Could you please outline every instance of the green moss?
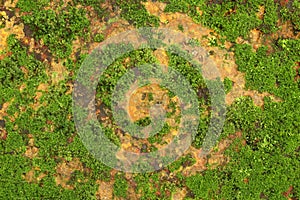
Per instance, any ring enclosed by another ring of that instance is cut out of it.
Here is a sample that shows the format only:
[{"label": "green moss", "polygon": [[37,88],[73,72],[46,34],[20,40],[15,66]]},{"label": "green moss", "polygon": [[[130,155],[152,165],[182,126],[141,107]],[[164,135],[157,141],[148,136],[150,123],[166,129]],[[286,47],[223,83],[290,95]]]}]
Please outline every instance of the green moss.
[{"label": "green moss", "polygon": [[113,194],[118,197],[121,197],[126,198],[127,196],[128,184],[124,176],[125,175],[117,174],[115,177],[115,181],[113,187]]},{"label": "green moss", "polygon": [[188,155],[180,157],[180,158],[168,166],[168,169],[172,172],[174,172],[180,169],[180,167],[184,167],[184,168],[189,166],[193,166],[191,165],[195,164],[196,160],[189,154]]},{"label": "green moss", "polygon": [[150,123],[151,125],[151,118],[150,117],[146,117],[141,119],[140,119],[135,122],[137,125],[142,126],[144,127],[149,125]]},{"label": "green moss", "polygon": [[170,133],[171,127],[166,123],[165,123],[160,131],[153,136],[149,137],[148,139],[151,144],[155,143],[159,143],[162,144],[166,142],[161,139],[166,135]]},{"label": "green moss", "polygon": [[106,10],[100,5],[105,3],[105,1],[103,0],[72,0],[72,1],[71,5],[75,7],[79,5],[86,6],[90,6],[92,7],[94,11],[96,11],[97,14],[99,19],[101,20],[109,14],[107,10]]},{"label": "green moss", "polygon": [[270,33],[274,32],[279,29],[278,28],[277,23],[279,18],[278,15],[278,4],[271,0],[266,0],[265,7],[265,12],[263,18],[263,22],[261,26],[261,30],[265,33]]},{"label": "green moss", "polygon": [[224,82],[225,92],[228,93],[230,92],[233,86],[233,81],[231,80],[227,77],[223,79],[225,80],[222,82]]},{"label": "green moss", "polygon": [[137,27],[142,27],[155,26],[155,27],[159,25],[159,20],[157,17],[152,15],[148,13],[144,5],[142,5],[140,1],[136,0],[131,0],[127,1],[117,0],[116,3],[116,5],[120,7],[121,11],[121,17],[125,19],[130,23]]},{"label": "green moss", "polygon": [[[64,58],[68,57],[71,53],[72,49],[72,41],[79,37],[83,37],[87,32],[89,28],[89,22],[85,15],[86,13],[84,9],[79,9],[74,7],[68,6],[62,9],[57,9],[57,13],[53,10],[47,10],[43,9],[44,4],[40,4],[41,8],[32,8],[29,13],[22,16],[24,23],[30,27],[36,40],[43,40],[44,44],[48,47],[53,54],[59,58]],[[22,12],[26,12],[27,11],[26,7],[24,8],[23,4],[19,5]]]},{"label": "green moss", "polygon": [[179,31],[184,32],[184,28],[183,25],[179,24],[181,25],[178,25],[178,30],[181,30]]},{"label": "green moss", "polygon": [[102,34],[96,34],[94,37],[94,41],[96,42],[100,42],[104,41],[104,35]]},{"label": "green moss", "polygon": [[216,194],[215,194],[218,190],[219,185],[218,181],[221,180],[218,174],[213,171],[207,171],[205,174],[205,175],[198,174],[194,176],[189,177],[186,179],[186,183],[187,187],[191,189],[195,197],[195,199],[212,199],[216,198]]}]

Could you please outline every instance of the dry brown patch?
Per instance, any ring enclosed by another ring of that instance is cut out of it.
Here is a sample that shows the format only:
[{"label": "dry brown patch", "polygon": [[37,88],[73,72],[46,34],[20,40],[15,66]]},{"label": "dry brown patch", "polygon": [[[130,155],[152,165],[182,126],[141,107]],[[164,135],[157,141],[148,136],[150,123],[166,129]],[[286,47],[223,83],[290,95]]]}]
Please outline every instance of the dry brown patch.
[{"label": "dry brown patch", "polygon": [[102,200],[109,200],[113,199],[113,183],[114,185],[113,181],[107,182],[97,180],[96,183],[97,184],[99,185],[98,189],[96,193],[96,198]]},{"label": "dry brown patch", "polygon": [[[41,106],[46,106],[46,103],[45,102],[42,104],[41,105],[39,101],[43,94],[43,92],[47,92],[48,90],[49,85],[45,83],[40,83],[42,84],[39,84],[37,88],[37,92],[35,93],[34,102],[34,103],[30,105],[34,110],[38,110]],[[21,88],[20,89],[21,91]]]},{"label": "dry brown patch", "polygon": [[[234,134],[230,135],[226,138],[220,141],[217,145],[214,151],[213,148],[206,156],[202,156],[202,149],[197,149],[191,146],[187,152],[188,153],[189,153],[195,158],[196,162],[194,165],[184,168],[182,172],[184,176],[189,176],[194,175],[202,171],[207,170],[207,168],[213,169],[217,167],[226,165],[229,161],[230,160],[228,156],[225,156],[224,152],[225,152],[232,143],[237,139],[241,139],[242,146],[243,145],[245,145],[245,140],[242,139],[242,134],[241,132],[237,132]],[[239,150],[236,146],[235,150],[239,152]]]},{"label": "dry brown patch", "polygon": [[125,173],[125,177],[128,182],[128,186],[127,195],[128,199],[137,200],[141,199],[141,197],[142,195],[136,191],[137,185],[138,184],[134,181],[133,176],[133,174],[131,173]]},{"label": "dry brown patch", "polygon": [[[39,172],[40,172],[40,168],[38,167],[34,167],[22,176],[24,180],[25,179],[28,183],[37,183],[41,180],[46,176],[47,176],[47,173],[36,173]],[[37,175],[38,174],[38,177]]]},{"label": "dry brown patch", "polygon": [[34,146],[34,140],[33,135],[29,134],[28,135],[29,140],[28,143],[28,147],[27,145],[25,153],[24,155],[29,158],[31,159],[37,156],[38,154],[39,149],[38,148]]},{"label": "dry brown patch", "polygon": [[18,1],[19,0],[7,0],[5,1],[4,2],[4,7],[11,8],[15,8]]},{"label": "dry brown patch", "polygon": [[[3,60],[4,58],[12,55],[12,52],[6,52],[8,53],[2,52],[4,53],[0,52],[0,60]],[[0,50],[1,52],[1,48]]]},{"label": "dry brown patch", "polygon": [[[58,0],[51,0],[49,3],[49,5],[44,7],[45,10],[52,10],[56,12],[57,14],[61,11],[60,10],[65,8],[69,5],[68,4],[72,2],[72,0],[66,0],[62,1]],[[82,6],[76,6],[79,8]]]},{"label": "dry brown patch", "polygon": [[27,157],[32,159],[33,158],[37,156],[38,155],[38,151],[39,151],[37,147],[33,146],[28,146],[26,149],[25,154],[23,154]]},{"label": "dry brown patch", "polygon": [[35,95],[35,100],[37,100],[38,101],[42,96],[44,91],[45,93],[48,89],[48,84],[44,83],[41,83],[37,88],[36,97]]},{"label": "dry brown patch", "polygon": [[57,165],[56,169],[55,180],[57,185],[61,185],[63,188],[70,189],[74,189],[74,186],[68,184],[69,179],[70,181],[71,176],[74,171],[83,171],[83,166],[79,159],[78,158],[74,158],[70,161],[67,161],[63,160],[62,162]]},{"label": "dry brown patch", "polygon": [[264,36],[262,42],[262,44],[268,47],[268,49],[267,53],[269,54],[273,52],[274,52],[274,47],[273,49],[274,42],[281,38],[295,39],[299,39],[300,37],[300,33],[295,34],[293,29],[293,25],[291,21],[287,21],[283,22],[279,20],[277,24],[278,27],[280,27],[280,29],[274,33],[267,35]]},{"label": "dry brown patch", "polygon": [[0,125],[0,140],[6,140],[7,138],[7,132],[5,128],[6,127],[1,127]]},{"label": "dry brown patch", "polygon": [[[139,88],[136,84],[126,95],[128,100],[128,104],[127,111],[132,122],[145,118],[145,117],[156,116],[159,114],[155,109],[153,109],[155,105],[160,104],[165,112],[171,112],[173,109],[168,107],[168,106],[172,100],[176,105],[176,110],[174,114],[170,117],[164,120],[171,128],[170,132],[163,137],[163,141],[169,143],[172,139],[178,132],[174,127],[178,126],[178,122],[174,119],[180,114],[179,101],[177,97],[170,98],[168,95],[168,90],[161,88],[157,83],[153,83]],[[148,149],[151,145],[148,140],[144,139],[135,140],[127,133],[123,133],[119,132],[116,134],[120,137],[121,145],[122,149],[132,152],[139,153],[141,152],[141,147],[146,145]],[[126,160],[123,154],[123,150],[117,153],[117,157],[122,160]],[[156,144],[157,149],[164,145],[162,144]],[[145,127],[145,134],[151,130],[146,128],[149,127]],[[124,105],[127,105],[127,102],[124,102]]]},{"label": "dry brown patch", "polygon": [[166,3],[158,2],[151,2],[147,1],[149,2],[141,2],[145,7],[148,12],[152,15],[158,16],[164,13],[164,10],[166,6]]},{"label": "dry brown patch", "polygon": [[167,52],[162,49],[158,49],[154,51],[153,54],[158,60],[162,65],[167,66],[168,66],[169,60],[169,56],[168,58]]},{"label": "dry brown patch", "polygon": [[6,115],[7,117],[7,113],[6,112],[9,106],[14,100],[15,99],[12,99],[8,102],[6,102],[0,106],[2,107],[0,110],[0,120],[3,120]]},{"label": "dry brown patch", "polygon": [[[254,100],[255,105],[259,106],[263,106],[263,98],[266,96],[272,96],[275,101],[281,101],[277,98],[268,93],[260,93],[256,91],[249,90],[245,90],[245,82],[244,73],[240,72],[235,62],[234,53],[227,50],[232,46],[232,43],[228,42],[225,43],[225,49],[221,49],[220,47],[214,47],[209,45],[209,38],[213,37],[219,38],[219,36],[211,29],[204,27],[200,24],[196,24],[190,17],[185,14],[177,13],[168,13],[160,12],[164,9],[158,9],[158,4],[147,2],[146,7],[150,13],[152,13],[160,18],[162,28],[169,28],[174,30],[178,30],[178,25],[182,25],[184,28],[184,34],[191,38],[198,39],[202,47],[208,52],[212,52],[212,55],[210,57],[214,62],[218,69],[222,80],[226,77],[232,80],[234,84],[232,89],[226,96],[226,104],[229,105],[237,98],[244,96],[249,96]],[[247,43],[251,45],[255,50],[261,45],[262,41],[261,32],[255,29],[250,31],[250,42],[247,41],[239,37],[236,42],[239,43]],[[260,13],[264,12],[264,8],[260,8]]]},{"label": "dry brown patch", "polygon": [[262,43],[262,39],[261,35],[262,35],[261,31],[257,30],[258,29],[254,29],[250,31],[250,42],[253,48],[253,49],[257,50],[261,45]]},{"label": "dry brown patch", "polygon": [[[157,84],[151,84],[149,85],[138,88],[131,94],[130,94],[128,111],[129,115],[130,116],[132,121],[136,121],[143,118],[148,117],[150,117],[150,108],[156,104],[158,103],[162,105],[166,111],[169,100],[170,101],[167,94],[167,90],[163,89]],[[154,99],[149,99],[152,98]]]},{"label": "dry brown patch", "polygon": [[133,26],[129,24],[126,20],[120,19],[116,19],[116,21],[111,23],[110,25],[109,23],[104,31],[105,38],[110,38],[108,37],[116,36],[116,35],[125,31],[133,30],[134,28]]},{"label": "dry brown patch", "polygon": [[8,18],[6,12],[2,11],[0,14],[1,15],[4,17],[5,21],[1,23],[5,23],[5,27],[0,29],[0,51],[2,51],[6,49],[7,47],[7,42],[6,44],[7,39],[11,34],[15,34],[17,39],[22,39],[25,35],[23,31],[24,27],[24,23],[23,25],[22,23],[16,24],[17,18],[16,16],[11,17],[13,18]]},{"label": "dry brown patch", "polygon": [[260,6],[258,11],[256,15],[257,15],[257,17],[261,20],[264,18],[265,8],[264,6]]},{"label": "dry brown patch", "polygon": [[284,197],[285,197],[289,200],[292,200],[292,198],[288,197],[293,193],[294,187],[293,186],[289,186],[289,188],[287,189],[288,190],[282,193]]},{"label": "dry brown patch", "polygon": [[66,69],[62,64],[62,62],[58,62],[52,61],[51,64],[51,68],[46,70],[46,72],[51,79],[53,84],[57,84],[60,81],[64,80],[65,78],[68,74],[67,70]]},{"label": "dry brown patch", "polygon": [[172,199],[175,200],[181,200],[185,199],[187,192],[188,191],[184,188],[180,188],[180,189],[178,188],[172,195]]},{"label": "dry brown patch", "polygon": [[272,34],[272,38],[277,39],[280,37],[281,38],[287,38],[296,39],[300,37],[300,33],[299,33],[295,35],[293,29],[294,31],[294,27],[291,21],[281,22],[280,20],[278,23],[278,27],[280,27],[280,28],[277,32]]}]

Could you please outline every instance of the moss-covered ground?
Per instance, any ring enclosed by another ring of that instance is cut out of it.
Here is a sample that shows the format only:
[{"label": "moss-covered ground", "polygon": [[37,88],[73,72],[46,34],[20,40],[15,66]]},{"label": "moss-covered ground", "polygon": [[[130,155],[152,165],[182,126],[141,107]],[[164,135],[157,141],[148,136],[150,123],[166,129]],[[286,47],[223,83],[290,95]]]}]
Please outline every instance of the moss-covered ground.
[{"label": "moss-covered ground", "polygon": [[[1,0],[0,6],[0,199],[182,199],[280,199],[299,200],[300,195],[300,2],[296,0],[167,0],[150,1],[142,0],[36,0]],[[132,66],[147,63],[160,63],[170,66],[185,75],[198,95],[201,108],[200,124],[192,146],[180,159],[156,172],[140,174],[124,173],[108,167],[93,157],[81,142],[75,128],[72,110],[72,95],[74,80],[82,62],[91,51],[104,40],[120,32],[144,26],[168,28],[183,32],[193,39],[192,43],[203,47],[218,66],[225,89],[227,112],[224,128],[218,143],[206,158],[198,157],[203,139],[209,124],[210,98],[201,74],[197,73],[188,61],[179,56],[166,51],[151,49],[136,50],[123,56],[110,65],[98,84],[96,106],[98,117],[111,141],[127,150],[137,152],[150,152],[167,143],[177,129],[180,113],[177,97],[165,88],[146,87],[137,92],[133,98],[141,98],[140,102],[131,104],[131,111],[137,124],[144,127],[151,122],[147,108],[155,102],[160,101],[166,109],[169,120],[157,134],[147,140],[137,141],[120,130],[113,122],[110,97],[113,89],[120,77]]]}]

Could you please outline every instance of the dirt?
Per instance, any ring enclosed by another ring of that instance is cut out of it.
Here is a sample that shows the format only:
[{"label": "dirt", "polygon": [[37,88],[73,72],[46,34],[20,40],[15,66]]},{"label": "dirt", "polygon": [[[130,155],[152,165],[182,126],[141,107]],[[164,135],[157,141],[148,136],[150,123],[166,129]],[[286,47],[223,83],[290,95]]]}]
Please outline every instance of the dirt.
[{"label": "dirt", "polygon": [[0,120],[3,120],[5,116],[9,116],[8,115],[6,112],[8,108],[11,103],[11,101],[12,103],[14,99],[13,98],[10,102],[6,102],[1,105],[2,108],[0,110]]},{"label": "dirt", "polygon": [[[230,160],[229,156],[225,156],[225,152],[236,139],[241,139],[241,144],[245,146],[245,140],[242,139],[242,134],[241,132],[237,132],[234,134],[230,135],[226,138],[221,140],[218,144],[215,149],[211,149],[208,155],[204,157],[201,154],[202,149],[197,149],[193,147],[190,147],[188,151],[185,153],[190,153],[194,158],[197,162],[193,165],[187,167],[182,170],[183,175],[188,176],[195,175],[195,174],[208,169],[214,169],[220,166],[223,166],[227,164]],[[236,151],[239,151],[238,147],[234,147]]]},{"label": "dirt", "polygon": [[159,60],[160,64],[165,65],[163,66],[167,67],[169,62],[169,58],[166,51],[162,49],[158,49],[154,51],[153,54],[158,60]]},{"label": "dirt", "polygon": [[[163,89],[157,84],[151,84],[146,86],[138,88],[130,94],[128,112],[130,117],[133,122],[146,117],[150,117],[150,108],[154,106],[155,104],[160,103],[166,111],[168,105],[169,99],[168,95],[167,94],[167,90]],[[149,99],[152,97],[154,99]]]},{"label": "dirt", "polygon": [[4,2],[4,7],[11,8],[15,8],[18,1],[19,0],[7,0],[5,1]]},{"label": "dirt", "polygon": [[26,148],[25,154],[23,154],[27,157],[31,159],[37,156],[38,154],[39,149],[38,148],[34,146],[34,138],[32,134],[28,134],[28,138],[29,138],[28,144]]},{"label": "dirt", "polygon": [[[41,106],[46,106],[46,105],[45,101],[42,105],[40,102],[40,98],[43,96],[43,92],[47,92],[48,90],[49,85],[45,83],[40,83],[42,84],[39,84],[37,88],[37,92],[35,93],[34,102],[34,103],[30,105],[33,109],[37,111]],[[25,86],[21,86],[20,90],[23,90]]]},{"label": "dirt", "polygon": [[51,79],[53,84],[57,84],[60,81],[64,80],[65,78],[68,74],[67,70],[66,69],[63,65],[62,62],[58,62],[52,61],[51,63],[51,67],[47,69],[47,74]]},{"label": "dirt", "polygon": [[[178,25],[182,25],[184,29],[184,34],[191,38],[198,39],[202,47],[208,52],[214,52],[210,57],[214,62],[218,69],[222,80],[226,77],[230,78],[234,82],[233,87],[231,91],[226,95],[226,104],[229,105],[233,103],[236,98],[243,96],[249,96],[254,100],[255,105],[259,106],[263,106],[263,98],[266,96],[272,96],[275,101],[280,101],[280,98],[275,97],[268,93],[258,93],[257,91],[247,90],[245,88],[245,82],[244,73],[237,71],[238,68],[235,62],[234,53],[228,50],[233,44],[227,41],[224,45],[225,48],[213,47],[209,45],[209,38],[215,37],[219,39],[219,37],[214,30],[204,27],[200,24],[195,23],[190,17],[185,14],[177,13],[165,13],[163,12],[165,5],[164,3],[156,2],[147,2],[143,4],[150,13],[159,17],[161,22],[160,27],[165,28],[169,28],[174,30],[178,30]],[[250,31],[250,43],[254,49],[256,49],[262,44],[261,32],[255,29]],[[158,54],[157,58],[162,61],[160,62],[166,65],[167,60],[162,54]],[[264,11],[264,7],[261,7],[258,13],[258,16],[261,16]],[[248,41],[243,40],[240,38],[236,40],[239,43],[249,43]]]},{"label": "dirt", "polygon": [[[74,189],[74,186],[67,183],[70,181],[73,172],[78,171],[83,171],[84,169],[82,164],[78,158],[74,158],[70,161],[63,160],[61,163],[59,163],[56,168],[55,180],[56,184],[61,186],[66,189]],[[82,180],[75,180],[78,181],[84,181]]]},{"label": "dirt", "polygon": [[177,189],[172,195],[172,199],[175,200],[181,200],[185,199],[185,198],[187,194],[187,192],[185,188],[180,188],[182,189]]},{"label": "dirt", "polygon": [[24,24],[20,23],[16,24],[18,17],[16,16],[11,17],[10,19],[5,11],[1,11],[0,14],[0,16],[3,16],[4,20],[5,21],[1,22],[5,24],[5,27],[0,29],[0,52],[6,50],[7,46],[7,44],[6,42],[9,35],[14,34],[15,34],[17,39],[22,39],[25,35],[23,31],[24,27]]},{"label": "dirt", "polygon": [[22,176],[24,180],[25,179],[28,183],[37,183],[41,181],[46,175],[47,177],[47,173],[39,172],[42,170],[38,167],[34,167]]},{"label": "dirt", "polygon": [[95,181],[97,182],[95,183],[99,185],[98,189],[96,193],[96,198],[100,200],[109,200],[113,199],[113,181],[107,182],[101,181],[97,180],[99,181]]},{"label": "dirt", "polygon": [[[213,52],[211,57],[219,69],[222,81],[226,77],[230,78],[233,82],[233,88],[226,96],[226,104],[229,105],[233,103],[236,98],[243,96],[251,96],[256,106],[263,106],[263,98],[270,95],[276,102],[281,100],[268,93],[258,93],[257,91],[245,90],[245,81],[244,74],[238,71],[235,63],[234,54],[228,50],[233,45],[226,41],[225,48],[213,47],[209,46],[209,38],[213,37],[220,38],[214,31],[193,22],[193,20],[185,14],[177,13],[164,13],[165,3],[148,1],[143,3],[150,14],[160,17],[160,27],[178,30],[178,26],[182,24],[185,34],[192,38],[198,39],[202,47],[208,52]],[[46,70],[53,84],[65,79],[70,72],[62,65],[63,61],[56,62],[49,59],[49,54],[41,49],[43,45],[38,43],[24,33],[25,28],[23,24],[16,24],[18,15],[9,18],[6,12],[2,11],[0,15],[4,16],[4,20],[5,28],[0,29],[0,52],[7,49],[6,39],[12,33],[26,45],[29,47],[29,51],[39,53],[42,61],[49,62],[50,67]],[[208,157],[199,157],[201,150],[190,147],[186,154],[191,153],[196,160],[195,164],[182,169],[182,173],[186,176],[190,176],[207,169],[225,165],[231,159],[224,155],[225,150],[230,146],[235,139],[241,139],[242,133],[238,132],[220,141],[215,150],[212,149]],[[149,103],[142,100],[143,96],[149,97],[149,93],[153,93],[154,98],[153,102],[163,99],[165,92],[157,86],[153,85],[136,90],[130,99],[129,113],[133,121],[149,116]],[[267,45],[271,50],[272,42],[280,37],[287,38],[299,38],[300,34],[294,35],[290,21],[281,24],[282,29],[276,33],[270,35],[268,39],[262,37],[262,33],[256,29],[250,31],[250,36],[249,41],[238,38],[237,43],[249,43],[255,51],[262,45]],[[92,30],[92,34],[103,33],[106,39],[121,32],[134,29],[127,21],[120,19],[116,15],[114,19],[104,25],[92,14],[90,18]],[[74,189],[73,185],[68,184],[71,178],[73,172],[86,170],[78,158],[74,158],[70,161],[63,160],[56,167],[55,182],[64,188],[69,189]],[[95,182],[99,185],[96,195],[97,199],[113,199],[113,186],[114,180],[113,176],[109,182],[99,181]],[[83,41],[78,39],[73,42],[72,60],[77,58],[78,52],[83,53],[87,52],[89,53],[100,44],[92,41],[86,48]],[[38,183],[47,173],[41,173],[39,167],[35,167],[22,176],[25,180],[31,183]],[[134,145],[128,134],[121,137],[123,149],[135,152],[140,152],[138,145]],[[29,141],[24,155],[31,159],[38,155],[38,148],[34,146],[34,138],[29,135]],[[131,199],[139,199],[140,195],[135,190],[135,183],[130,180],[131,173],[125,173],[129,181],[128,197]],[[169,60],[166,53],[163,49],[154,51],[154,55],[163,65],[168,66]],[[42,90],[46,92],[49,86],[46,84],[40,84],[36,93],[35,99],[37,103],[34,107],[42,106],[38,102],[42,95]],[[172,197],[174,199],[184,199],[187,193],[186,188],[175,191]],[[0,110],[0,119],[8,115],[5,113],[10,103],[6,101]],[[17,1],[5,1],[5,7],[15,7]],[[257,16],[262,19],[265,7],[260,7]],[[4,129],[0,131],[0,138],[6,139],[7,135]],[[291,186],[284,195],[288,195],[294,189]],[[72,85],[70,82],[68,94],[72,93]],[[5,55],[0,55],[0,60],[9,55],[9,52]],[[22,85],[20,90],[24,89],[25,85]],[[246,142],[241,140],[243,146]],[[198,9],[200,16],[202,11]]]}]

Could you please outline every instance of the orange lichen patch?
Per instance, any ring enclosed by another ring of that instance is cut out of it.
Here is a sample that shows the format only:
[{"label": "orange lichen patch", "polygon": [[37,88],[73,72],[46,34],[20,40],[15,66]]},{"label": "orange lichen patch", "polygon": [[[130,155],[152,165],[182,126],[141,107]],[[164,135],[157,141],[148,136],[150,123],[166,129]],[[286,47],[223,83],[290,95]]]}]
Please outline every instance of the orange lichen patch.
[{"label": "orange lichen patch", "polygon": [[6,49],[7,48],[7,44],[6,42],[9,35],[14,34],[16,35],[16,38],[20,39],[24,37],[24,31],[23,33],[24,26],[25,25],[21,23],[16,25],[15,23],[17,18],[18,17],[14,16],[13,17],[9,19],[6,13],[7,12],[2,11],[0,14],[1,15],[3,16],[5,20],[3,23],[5,23],[5,27],[0,29],[0,51],[2,51]]},{"label": "orange lichen patch", "polygon": [[208,161],[208,165],[213,169],[217,167],[217,166],[221,166],[226,164],[229,160],[229,158],[224,155],[224,151],[229,147],[232,142],[232,140],[226,139],[224,140],[222,140],[218,145],[218,150],[216,152],[212,152],[209,156]]},{"label": "orange lichen patch", "polygon": [[34,139],[32,135],[30,134],[28,135],[29,139],[28,146],[27,145],[25,153],[24,155],[29,158],[31,159],[37,156],[38,154],[39,149],[38,148],[34,146]]},{"label": "orange lichen patch", "polygon": [[73,85],[72,82],[68,82],[67,81],[66,86],[69,88],[65,94],[67,95],[72,94],[73,89]]},{"label": "orange lichen patch", "polygon": [[38,177],[37,175],[37,171],[40,171],[40,168],[38,167],[33,167],[33,168],[22,176],[24,180],[25,179],[28,183],[37,183],[41,180],[46,176],[48,175],[45,173],[39,173]]},{"label": "orange lichen patch", "polygon": [[63,188],[70,189],[74,189],[74,187],[73,186],[68,184],[69,179],[70,181],[71,176],[74,171],[83,171],[83,166],[79,159],[78,158],[74,158],[70,161],[64,161],[58,164],[56,168],[55,181],[57,185],[61,185]]},{"label": "orange lichen patch", "polygon": [[[131,149],[132,145],[131,136],[129,134],[125,134],[125,135],[121,137],[121,145],[122,149],[126,150],[127,152],[129,149],[133,150]],[[133,152],[135,152],[134,150]]]},{"label": "orange lichen patch", "polygon": [[97,184],[99,185],[98,189],[96,193],[96,198],[100,200],[109,200],[113,199],[113,181],[107,182],[97,180],[96,183]]},{"label": "orange lichen patch", "polygon": [[[235,62],[234,53],[226,51],[233,45],[229,42],[226,42],[224,46],[227,49],[221,49],[218,47],[213,47],[209,46],[209,38],[211,34],[215,35],[217,39],[219,36],[211,29],[204,27],[200,24],[196,24],[192,19],[185,14],[177,13],[170,13],[158,12],[157,5],[156,5],[148,1],[146,9],[159,17],[161,21],[161,27],[170,28],[174,30],[177,30],[178,25],[183,25],[184,29],[184,33],[191,38],[195,38],[199,40],[202,47],[208,52],[214,52],[210,57],[213,61],[219,70],[222,81],[226,77],[230,78],[234,83],[233,87],[230,93],[226,94],[226,104],[231,104],[236,98],[247,95],[251,97],[257,106],[263,106],[263,98],[266,96],[273,96],[268,93],[263,93],[261,94],[256,91],[245,90],[245,84],[244,73],[239,72],[237,69],[238,68]],[[261,46],[262,42],[261,32],[255,29],[250,31],[250,40],[249,42],[239,37],[236,42],[239,43],[246,43],[252,45],[253,48],[256,49]],[[273,97],[275,101],[281,101],[277,97]],[[260,12],[264,12],[262,7]],[[156,12],[152,11],[152,6],[155,11]]]},{"label": "orange lichen patch", "polygon": [[[244,73],[238,71],[238,67],[235,62],[234,53],[232,52],[227,52],[226,50],[217,48],[218,47],[209,47],[210,51],[214,51],[214,55],[211,56],[211,57],[215,63],[218,68],[220,73],[221,79],[223,79],[227,77],[233,81],[233,86],[230,92],[226,95],[225,100],[226,104],[229,105],[233,103],[235,99],[240,97],[243,96],[250,96],[253,100],[255,105],[259,106],[263,106],[264,100],[263,102],[264,97],[269,96],[271,97],[277,102],[281,101],[280,98],[274,96],[266,92],[262,93],[257,92],[259,91],[251,90],[245,90],[245,83]],[[254,39],[257,36],[253,36]]]},{"label": "orange lichen patch", "polygon": [[[164,10],[166,4],[158,2],[145,2],[144,5],[148,12],[158,17],[159,17],[161,23],[160,26],[162,28],[170,28],[174,30],[178,30],[178,25],[182,25],[184,29],[184,33],[188,35],[188,36],[192,38],[196,38],[202,41],[202,37],[205,36],[209,35],[210,33],[214,33],[214,31],[205,27],[204,27],[200,24],[196,24],[188,15],[180,13],[165,13]],[[201,12],[198,8],[198,11],[201,15]]]},{"label": "orange lichen patch", "polygon": [[260,94],[259,92],[250,90],[245,90],[245,82],[244,73],[241,72],[237,70],[237,66],[235,62],[234,53],[232,52],[228,52],[224,49],[220,49],[216,47],[209,47],[210,51],[213,51],[214,53],[211,57],[215,63],[218,68],[221,78],[223,80],[226,76],[227,77],[233,81],[233,86],[230,92],[226,95],[225,100],[226,104],[229,105],[237,98],[246,95],[251,97],[256,105],[258,106],[262,106],[263,104],[263,98],[266,96],[271,96],[270,94],[266,93]]}]

